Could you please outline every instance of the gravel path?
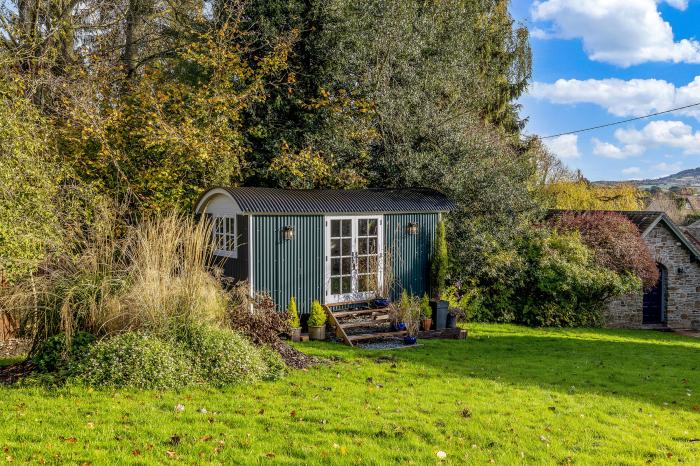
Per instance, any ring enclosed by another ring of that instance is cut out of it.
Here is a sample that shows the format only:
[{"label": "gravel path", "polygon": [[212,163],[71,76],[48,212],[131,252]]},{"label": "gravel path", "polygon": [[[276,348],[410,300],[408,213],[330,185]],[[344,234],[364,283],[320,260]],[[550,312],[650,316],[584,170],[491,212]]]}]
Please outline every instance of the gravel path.
[{"label": "gravel path", "polygon": [[419,346],[418,344],[410,345],[404,344],[403,339],[397,338],[385,338],[387,339],[378,340],[370,342],[360,343],[357,344],[356,347],[364,349],[381,350],[393,349],[408,348]]}]

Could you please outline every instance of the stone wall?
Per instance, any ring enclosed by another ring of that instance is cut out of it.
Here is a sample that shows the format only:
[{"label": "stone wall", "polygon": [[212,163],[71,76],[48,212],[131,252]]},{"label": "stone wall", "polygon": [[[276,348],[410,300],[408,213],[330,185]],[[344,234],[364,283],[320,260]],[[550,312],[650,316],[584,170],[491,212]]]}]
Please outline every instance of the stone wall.
[{"label": "stone wall", "polygon": [[[666,319],[668,327],[681,329],[700,328],[700,265],[694,261],[692,254],[663,222],[659,222],[655,228],[644,238],[656,261],[666,267],[667,271]],[[613,327],[642,328],[642,308],[643,296],[641,292],[610,301],[604,314],[606,325]]]}]

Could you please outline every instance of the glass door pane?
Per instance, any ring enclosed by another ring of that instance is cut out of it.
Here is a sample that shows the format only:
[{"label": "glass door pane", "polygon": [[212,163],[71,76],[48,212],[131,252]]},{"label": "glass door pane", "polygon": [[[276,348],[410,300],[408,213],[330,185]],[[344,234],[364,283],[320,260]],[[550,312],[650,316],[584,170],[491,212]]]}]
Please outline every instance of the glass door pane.
[{"label": "glass door pane", "polygon": [[352,246],[352,219],[336,219],[330,221],[330,286],[332,295],[348,294],[352,292],[353,272],[354,264]]},{"label": "glass door pane", "polygon": [[381,257],[378,248],[378,218],[359,218],[357,226],[356,248],[357,252],[357,291],[362,293],[379,291],[378,275],[380,267],[379,261]]}]

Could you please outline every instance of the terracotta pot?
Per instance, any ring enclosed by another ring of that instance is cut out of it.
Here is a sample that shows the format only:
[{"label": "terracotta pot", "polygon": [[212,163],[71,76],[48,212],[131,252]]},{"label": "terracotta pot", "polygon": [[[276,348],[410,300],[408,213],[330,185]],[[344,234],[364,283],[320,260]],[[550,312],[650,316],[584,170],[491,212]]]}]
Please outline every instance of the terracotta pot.
[{"label": "terracotta pot", "polygon": [[291,335],[291,340],[295,342],[300,342],[301,340],[301,327],[297,328],[292,328],[291,330],[290,337]]},{"label": "terracotta pot", "polygon": [[432,319],[425,319],[421,321],[423,331],[429,331],[432,325]]},{"label": "terracotta pot", "polygon": [[324,326],[320,326],[316,327],[313,326],[309,326],[309,336],[310,340],[325,340],[326,337],[325,332],[326,329],[325,324]]}]

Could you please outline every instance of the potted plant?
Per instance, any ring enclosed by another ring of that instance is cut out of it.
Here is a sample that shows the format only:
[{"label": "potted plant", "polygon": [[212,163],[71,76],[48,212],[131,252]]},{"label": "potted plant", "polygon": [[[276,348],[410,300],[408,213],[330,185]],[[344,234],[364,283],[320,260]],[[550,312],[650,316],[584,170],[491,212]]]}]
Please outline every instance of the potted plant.
[{"label": "potted plant", "polygon": [[299,342],[301,339],[301,326],[300,319],[297,308],[296,301],[294,295],[290,299],[288,309],[288,314],[289,318],[288,322],[291,329],[290,334],[292,341]]},{"label": "potted plant", "polygon": [[[379,281],[373,281],[373,290],[376,296],[374,301],[374,305],[379,308],[387,308],[392,304],[392,300],[390,296],[393,282],[393,268],[391,259],[392,255],[390,251],[384,253],[383,273],[382,276],[383,279],[381,284]],[[370,265],[371,270],[378,270],[378,263],[372,263],[378,259],[375,259],[370,258]]]},{"label": "potted plant", "polygon": [[434,247],[431,267],[432,289],[432,293],[435,299],[430,303],[434,311],[432,314],[435,319],[435,326],[436,330],[441,330],[445,328],[448,311],[448,303],[445,299],[445,289],[449,262],[444,221],[440,220],[437,224],[436,229]]},{"label": "potted plant", "polygon": [[388,306],[388,312],[390,319],[390,327],[391,331],[406,331],[406,325],[403,320],[404,316],[403,309],[400,302],[390,302]]},{"label": "potted plant", "polygon": [[423,331],[429,331],[432,325],[432,315],[433,311],[427,294],[424,294],[421,300],[420,304],[421,324]]},{"label": "potted plant", "polygon": [[416,335],[418,331],[421,315],[420,301],[415,297],[409,296],[405,289],[402,293],[401,300],[397,307],[399,311],[400,320],[408,334],[404,338],[404,343],[408,345],[416,344],[417,339]]},{"label": "potted plant", "polygon": [[420,304],[417,299],[414,297],[409,299],[409,305],[405,312],[404,319],[408,335],[404,337],[404,343],[408,345],[416,344],[417,340],[417,333],[419,328],[420,318]]},{"label": "potted plant", "polygon": [[327,316],[322,306],[318,300],[313,300],[311,308],[311,312],[308,320],[309,332],[309,338],[312,340],[325,340],[325,325]]},{"label": "potted plant", "polygon": [[458,321],[463,320],[465,316],[464,310],[455,307],[450,309],[447,316],[446,323],[446,328],[453,329],[457,328]]}]

